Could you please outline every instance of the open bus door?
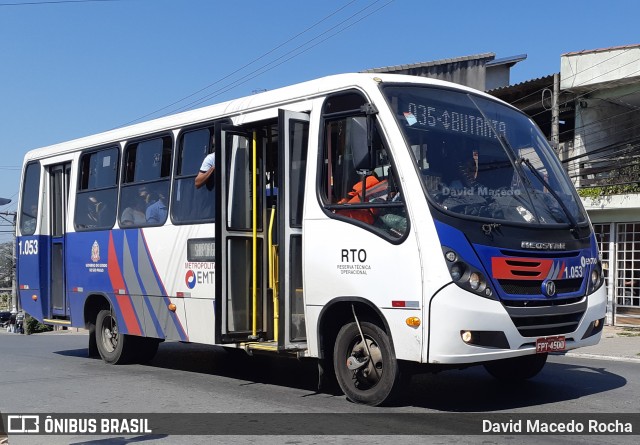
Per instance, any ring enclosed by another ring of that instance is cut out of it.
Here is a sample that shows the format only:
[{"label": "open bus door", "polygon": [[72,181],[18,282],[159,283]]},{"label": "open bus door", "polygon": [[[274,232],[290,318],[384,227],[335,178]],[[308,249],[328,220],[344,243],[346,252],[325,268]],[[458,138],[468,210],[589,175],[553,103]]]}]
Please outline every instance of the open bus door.
[{"label": "open bus door", "polygon": [[[255,215],[252,210],[254,206],[261,210],[262,201],[261,196],[254,196],[253,153],[258,150],[254,146],[255,135],[246,129],[225,124],[217,124],[216,129],[216,223],[216,343],[232,343],[264,338],[263,290],[264,290],[262,267],[264,263],[264,237],[262,211]],[[264,156],[256,154],[256,161],[261,160]],[[255,268],[253,259],[256,255]]]},{"label": "open bus door", "polygon": [[280,110],[278,123],[271,122],[245,127],[237,127],[220,123],[216,128],[217,165],[216,172],[217,213],[216,224],[216,343],[249,343],[249,348],[270,350],[297,349],[306,339],[302,290],[302,213],[308,139],[308,115]]},{"label": "open bus door", "polygon": [[296,349],[302,342],[306,342],[302,271],[302,224],[309,126],[309,115],[280,109],[279,114],[279,158],[282,167],[278,187],[278,206],[277,212],[278,224],[278,284],[276,288],[282,310],[279,319],[279,327],[278,343],[281,348]]}]

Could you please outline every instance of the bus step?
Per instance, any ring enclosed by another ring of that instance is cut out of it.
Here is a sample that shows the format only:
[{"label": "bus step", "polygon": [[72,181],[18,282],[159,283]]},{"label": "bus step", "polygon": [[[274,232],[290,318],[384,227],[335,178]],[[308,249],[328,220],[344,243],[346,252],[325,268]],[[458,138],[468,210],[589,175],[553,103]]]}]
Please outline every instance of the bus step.
[{"label": "bus step", "polygon": [[251,354],[255,351],[268,352],[275,352],[293,357],[300,358],[305,357],[308,351],[306,347],[306,343],[297,345],[295,348],[282,350],[278,349],[278,345],[276,341],[268,341],[264,342],[251,342],[241,343],[239,346],[244,349],[247,353]]},{"label": "bus step", "polygon": [[242,346],[249,351],[252,350],[267,351],[271,351],[275,352],[278,351],[278,346],[277,342],[273,341],[268,341],[266,342],[252,342],[244,343]]},{"label": "bus step", "polygon": [[66,325],[71,325],[71,321],[70,320],[58,319],[45,319],[47,318],[43,319],[43,323],[47,324]]}]

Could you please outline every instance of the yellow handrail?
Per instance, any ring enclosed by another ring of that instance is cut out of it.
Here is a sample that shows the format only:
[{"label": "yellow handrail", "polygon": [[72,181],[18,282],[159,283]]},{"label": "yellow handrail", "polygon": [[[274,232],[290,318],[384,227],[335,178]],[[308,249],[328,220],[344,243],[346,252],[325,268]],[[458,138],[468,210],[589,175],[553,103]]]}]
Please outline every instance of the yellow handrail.
[{"label": "yellow handrail", "polygon": [[268,265],[269,269],[268,280],[269,278],[268,286],[273,289],[274,285],[273,265],[273,232],[272,234],[273,229],[274,219],[276,210],[274,206],[271,211],[270,217],[268,237],[269,254],[268,259]]},{"label": "yellow handrail", "polygon": [[253,302],[252,313],[252,335],[255,339],[257,336],[257,304],[258,300],[257,285],[257,215],[258,211],[257,206],[257,170],[257,132],[253,131],[252,152],[252,233],[252,297]]},{"label": "yellow handrail", "polygon": [[269,248],[269,286],[273,292],[272,296],[274,308],[273,310],[274,332],[274,341],[278,342],[279,328],[278,324],[279,320],[279,306],[278,271],[277,267],[278,263],[278,254],[277,252],[278,246],[273,244],[273,230],[276,212],[275,206],[272,210],[270,217],[268,240]]}]

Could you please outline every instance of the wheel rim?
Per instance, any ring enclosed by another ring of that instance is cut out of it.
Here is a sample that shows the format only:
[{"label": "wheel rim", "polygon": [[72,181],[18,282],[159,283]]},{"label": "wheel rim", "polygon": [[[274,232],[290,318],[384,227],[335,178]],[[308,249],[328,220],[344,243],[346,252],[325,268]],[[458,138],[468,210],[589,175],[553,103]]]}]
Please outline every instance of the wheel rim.
[{"label": "wheel rim", "polygon": [[115,318],[111,315],[107,315],[104,319],[102,323],[101,330],[101,335],[102,343],[104,347],[109,353],[114,352],[117,347],[118,343],[118,329]]},{"label": "wheel rim", "polygon": [[365,336],[366,347],[360,336],[354,339],[352,346],[349,349],[350,353],[346,358],[353,357],[361,362],[369,357],[369,359],[365,365],[359,369],[352,371],[352,378],[354,385],[357,389],[364,390],[372,388],[379,382],[382,377],[383,371],[383,360],[382,353],[378,345],[372,338]]}]

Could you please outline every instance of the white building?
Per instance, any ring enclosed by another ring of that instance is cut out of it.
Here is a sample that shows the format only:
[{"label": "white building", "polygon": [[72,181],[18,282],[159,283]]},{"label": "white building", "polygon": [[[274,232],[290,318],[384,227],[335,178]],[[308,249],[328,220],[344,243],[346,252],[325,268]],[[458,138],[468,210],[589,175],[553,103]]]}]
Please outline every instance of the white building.
[{"label": "white building", "polygon": [[624,46],[567,53],[561,56],[561,91],[572,94],[575,107],[575,127],[572,147],[568,144],[561,155],[581,195],[598,236],[606,274],[610,305],[609,321],[619,324],[640,325],[640,45]]}]

